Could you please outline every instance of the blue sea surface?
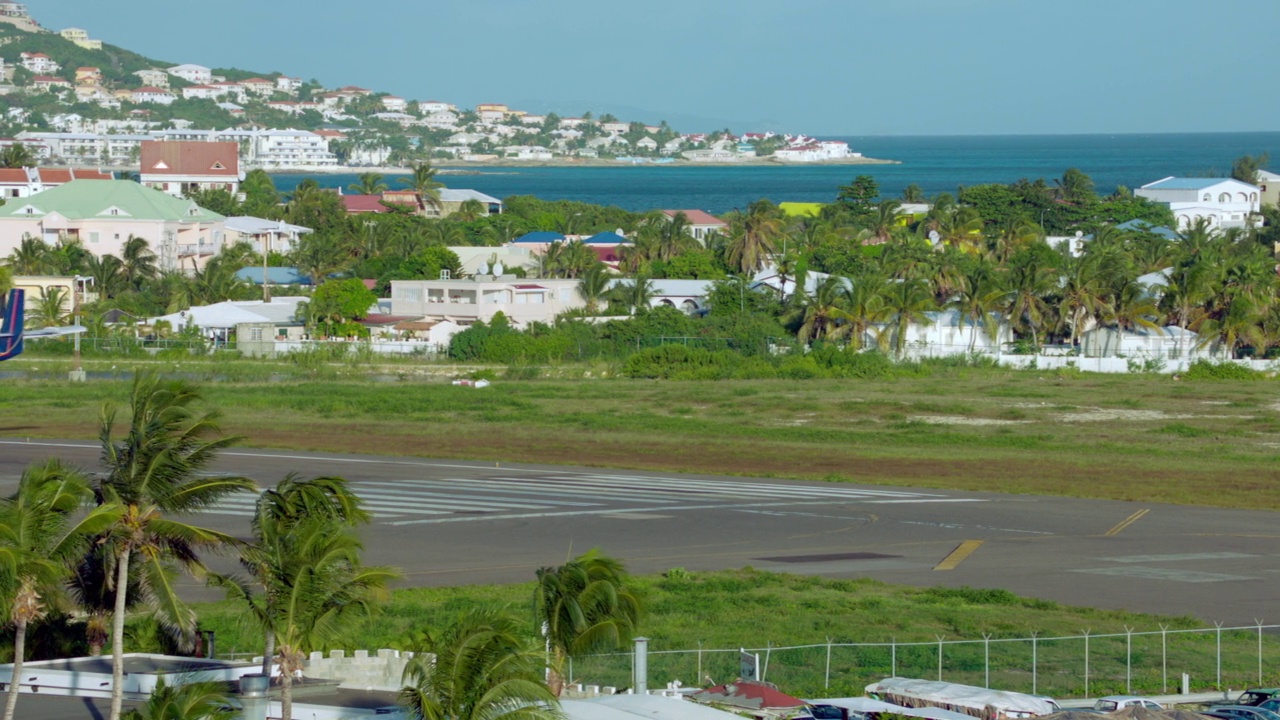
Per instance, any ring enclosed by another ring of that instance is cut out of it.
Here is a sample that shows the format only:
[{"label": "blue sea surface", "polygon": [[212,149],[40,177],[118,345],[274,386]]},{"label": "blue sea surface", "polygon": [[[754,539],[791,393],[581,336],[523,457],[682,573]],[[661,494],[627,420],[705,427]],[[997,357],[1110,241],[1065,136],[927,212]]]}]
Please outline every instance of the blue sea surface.
[{"label": "blue sea surface", "polygon": [[[1228,176],[1234,159],[1243,155],[1270,154],[1273,167],[1280,166],[1280,132],[1253,133],[1119,135],[902,137],[845,137],[851,148],[869,157],[900,161],[894,165],[745,166],[741,167],[658,166],[489,168],[474,174],[440,176],[449,187],[471,188],[499,198],[527,194],[549,200],[573,200],[639,211],[670,208],[699,209],[720,214],[765,197],[775,202],[829,202],[856,174],[875,176],[885,197],[897,197],[908,184],[918,184],[928,195],[956,191],[959,186],[1042,178],[1050,182],[1072,166],[1091,175],[1100,193],[1111,193],[1118,185],[1133,188],[1170,176]],[[279,175],[274,178],[281,192],[291,192],[304,177],[313,177],[324,187],[345,187],[356,182],[355,175]],[[387,183],[396,187],[395,176],[388,175]]]}]

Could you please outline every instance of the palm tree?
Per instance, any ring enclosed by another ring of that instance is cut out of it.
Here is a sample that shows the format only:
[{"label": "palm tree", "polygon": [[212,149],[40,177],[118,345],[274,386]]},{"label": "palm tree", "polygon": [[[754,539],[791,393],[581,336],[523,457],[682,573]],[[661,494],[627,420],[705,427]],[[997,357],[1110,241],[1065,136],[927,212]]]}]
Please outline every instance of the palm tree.
[{"label": "palm tree", "polygon": [[982,326],[991,340],[998,339],[1000,326],[998,322],[993,321],[992,315],[1003,307],[1007,293],[1000,285],[999,280],[991,266],[980,262],[967,274],[956,296],[950,303],[970,325],[971,329],[969,347],[969,352],[974,353],[979,326]]},{"label": "palm tree", "polygon": [[837,276],[830,276],[819,284],[812,295],[802,294],[801,306],[791,312],[791,319],[801,321],[796,336],[804,344],[816,339],[835,340],[847,336],[853,328],[851,322],[853,318],[844,306],[848,296],[848,280]]},{"label": "palm tree", "polygon": [[8,263],[15,274],[24,275],[38,275],[48,271],[50,264],[49,256],[51,248],[40,239],[24,234],[18,246],[8,257]]},{"label": "palm tree", "polygon": [[44,616],[49,606],[58,604],[65,594],[65,586],[73,563],[83,556],[93,539],[118,519],[119,509],[106,504],[83,514],[79,512],[92,495],[86,476],[53,460],[27,467],[21,476],[17,492],[0,504],[0,566],[8,620],[15,625],[13,671],[3,720],[13,720],[18,697],[25,653],[25,639],[28,625]]},{"label": "palm tree", "polygon": [[609,288],[610,275],[606,267],[601,263],[594,266],[584,273],[581,279],[577,290],[579,295],[586,304],[586,310],[589,315],[598,315],[600,302],[604,300]]},{"label": "palm tree", "polygon": [[451,218],[459,222],[472,222],[481,218],[487,215],[487,210],[484,204],[478,200],[474,199],[469,199],[462,202],[454,213],[451,214]]},{"label": "palm tree", "polygon": [[384,177],[382,174],[375,172],[360,173],[357,177],[357,182],[348,186],[348,189],[355,194],[364,195],[380,195],[389,189],[388,185],[383,181]]},{"label": "palm tree", "polygon": [[0,167],[9,168],[17,168],[34,167],[36,163],[36,159],[34,154],[29,147],[22,143],[14,143],[0,151]]},{"label": "palm tree", "polygon": [[1014,256],[1008,265],[1004,285],[1008,289],[1006,314],[1011,324],[1031,333],[1033,346],[1040,347],[1040,332],[1048,307],[1045,296],[1055,288],[1057,281],[1056,274],[1042,262],[1035,252],[1024,252]]},{"label": "palm tree", "polygon": [[895,200],[885,200],[876,205],[872,213],[867,216],[863,225],[870,234],[863,244],[872,245],[880,245],[886,243],[902,226],[901,220],[903,216],[900,203]]},{"label": "palm tree", "polygon": [[593,550],[558,567],[545,567],[538,570],[533,600],[534,620],[546,640],[556,693],[561,685],[559,669],[567,658],[593,652],[617,648],[634,632],[641,613],[641,604],[638,597],[627,587],[628,576],[621,562]]},{"label": "palm tree", "polygon": [[1096,263],[1092,256],[1071,257],[1069,252],[1063,252],[1061,286],[1059,292],[1059,333],[1062,329],[1061,324],[1070,324],[1070,345],[1075,348],[1087,321],[1104,317],[1109,311]]},{"label": "palm tree", "polygon": [[750,205],[746,213],[735,212],[730,218],[729,242],[726,248],[726,259],[729,265],[746,274],[754,274],[767,264],[768,258],[777,251],[777,242],[783,235],[782,223],[774,206],[766,201],[758,201]]},{"label": "palm tree", "polygon": [[154,280],[158,275],[155,255],[150,249],[145,239],[131,235],[127,240],[122,251],[122,269],[126,282],[135,289],[140,289],[143,282]]},{"label": "palm tree", "polygon": [[884,300],[886,285],[884,277],[875,272],[868,271],[852,278],[843,304],[851,327],[849,335],[853,349],[861,349],[868,332],[871,328],[885,319],[886,315]]},{"label": "palm tree", "polygon": [[400,179],[399,182],[409,187],[417,194],[424,205],[434,207],[439,211],[442,207],[439,191],[446,186],[436,179],[437,171],[427,162],[423,162],[414,166],[411,175]]},{"label": "palm tree", "polygon": [[1163,333],[1159,324],[1160,314],[1156,305],[1147,292],[1146,288],[1134,280],[1129,280],[1118,288],[1107,311],[1107,321],[1115,325],[1117,341],[1122,337],[1125,331],[1134,331],[1140,328]]},{"label": "palm tree", "polygon": [[259,497],[251,524],[252,539],[240,549],[240,562],[257,588],[230,576],[210,575],[210,582],[226,590],[229,597],[243,602],[265,635],[262,674],[269,676],[272,663],[275,659],[275,623],[278,617],[281,599],[288,591],[299,558],[289,557],[286,551],[296,547],[289,536],[303,520],[328,522],[340,530],[367,523],[370,517],[363,509],[361,500],[349,490],[345,479],[337,477],[319,477],[306,481],[291,473],[274,488],[266,491]]},{"label": "palm tree", "polygon": [[[128,598],[134,592],[151,606],[165,629],[185,637],[193,633],[195,619],[177,595],[170,560],[191,571],[204,571],[196,551],[235,543],[234,539],[223,533],[181,522],[175,518],[207,508],[230,494],[257,489],[253,482],[241,477],[209,476],[204,473],[219,452],[239,439],[219,433],[217,412],[201,408],[202,397],[197,388],[184,380],[162,380],[148,373],[136,376],[129,396],[130,412],[125,432],[117,441],[116,409],[108,405],[103,411],[100,434],[103,472],[93,479],[94,492],[99,504],[119,504],[122,509],[121,517],[101,539],[101,552],[90,555],[86,562],[104,564],[102,575],[114,590],[112,629],[113,673],[111,720],[119,720],[123,693],[124,624]],[[141,571],[131,586],[130,572],[136,555]]]},{"label": "palm tree", "polygon": [[326,282],[329,276],[343,270],[346,266],[349,260],[337,237],[329,233],[313,233],[300,239],[292,254],[292,259],[300,273],[310,278],[314,289]]},{"label": "palm tree", "polygon": [[924,192],[919,185],[912,183],[905,187],[902,193],[902,202],[914,204],[924,203],[926,199]]},{"label": "palm tree", "polygon": [[302,670],[307,653],[345,637],[352,619],[372,612],[387,596],[387,585],[399,576],[390,568],[362,566],[360,555],[362,546],[352,527],[327,517],[307,517],[292,523],[273,539],[269,553],[272,581],[265,591],[274,605],[265,616],[277,643],[275,657],[280,667],[281,682],[282,720],[292,720],[292,681]]},{"label": "palm tree", "polygon": [[90,255],[86,260],[85,266],[86,274],[94,279],[94,287],[101,296],[107,299],[114,298],[123,288],[125,284],[122,261],[113,255],[108,254],[102,256]]},{"label": "palm tree", "polygon": [[225,683],[211,682],[196,682],[169,686],[162,676],[145,703],[123,715],[125,720],[234,720],[242,715],[230,705]]},{"label": "palm tree", "polygon": [[416,720],[554,720],[561,717],[556,696],[542,677],[539,654],[528,643],[514,620],[498,611],[474,608],[438,634],[429,634],[405,670],[400,700]]},{"label": "palm tree", "polygon": [[647,276],[637,275],[634,279],[620,281],[610,292],[613,299],[619,304],[629,308],[633,314],[648,308],[652,300],[654,292],[653,283]]},{"label": "palm tree", "polygon": [[61,327],[69,324],[72,316],[66,309],[70,304],[68,289],[60,287],[48,286],[42,287],[34,305],[27,311],[26,322],[28,328],[34,328]]},{"label": "palm tree", "polygon": [[929,319],[926,313],[936,308],[936,303],[927,283],[920,279],[906,279],[889,285],[884,292],[884,309],[890,323],[891,338],[895,354],[900,358],[904,353],[908,329],[912,323],[928,323]]}]

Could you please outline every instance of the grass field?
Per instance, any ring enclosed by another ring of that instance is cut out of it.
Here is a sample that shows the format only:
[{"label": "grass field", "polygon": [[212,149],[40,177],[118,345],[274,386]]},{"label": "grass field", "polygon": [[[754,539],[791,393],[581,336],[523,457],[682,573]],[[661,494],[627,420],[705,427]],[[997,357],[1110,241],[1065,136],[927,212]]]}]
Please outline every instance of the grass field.
[{"label": "grass field", "polygon": [[[278,364],[228,363],[224,365],[183,364],[182,373],[209,379],[206,395],[225,415],[224,427],[251,446],[816,479],[925,487],[1273,509],[1280,507],[1280,384],[1273,381],[1177,381],[1157,375],[1107,375],[966,368],[935,368],[922,377],[870,380],[668,382],[621,380],[502,380],[482,391],[401,375],[364,378]],[[60,379],[27,379],[0,384],[0,437],[94,438],[100,405],[125,397],[128,381],[101,379],[73,386]],[[61,363],[10,364],[5,370],[36,369],[51,378],[64,376]]]},{"label": "grass field", "polygon": [[[1070,636],[1123,632],[1126,626],[1142,631],[1202,628],[1202,621],[1068,607],[994,590],[905,588],[867,580],[840,580],[765,573],[749,569],[711,573],[687,573],[677,569],[660,576],[636,578],[647,609],[639,632],[650,638],[652,683],[660,685],[678,678],[688,686],[708,677],[721,683],[737,675],[737,648],[755,648],[769,663],[768,679],[788,691],[814,696],[830,693],[860,694],[863,686],[896,670],[902,676],[937,678],[937,639],[980,641],[944,647],[944,679],[980,685],[987,679],[983,634],[995,639]],[[518,617],[530,618],[532,583],[519,585],[398,590],[379,616],[351,626],[346,649],[412,648],[415,633],[441,626],[475,605],[505,606]],[[1084,644],[1080,638],[1069,640],[1041,639],[1036,648],[1037,691],[1067,698],[1084,694]],[[1197,688],[1207,688],[1216,682],[1216,637],[1211,634],[1171,636],[1168,650],[1170,679],[1189,671]],[[220,651],[261,654],[261,636],[242,625],[243,613],[234,605],[223,603],[198,607],[202,628],[216,630]],[[1090,654],[1090,691],[1095,694],[1125,691],[1126,649],[1124,638],[1092,639]],[[1031,690],[1033,660],[1030,642],[994,643],[991,647],[991,683],[998,688]],[[1223,684],[1238,688],[1256,680],[1257,656],[1254,633],[1223,633]],[[1133,690],[1156,692],[1162,688],[1161,639],[1158,635],[1135,637],[1133,645]],[[630,681],[630,657],[623,654],[576,661],[572,676],[583,683],[626,687]],[[1280,641],[1268,636],[1263,655],[1270,672],[1280,660]],[[828,681],[825,642],[835,642]],[[839,643],[882,643],[875,647],[839,647]],[[768,649],[809,644],[801,649]]]}]

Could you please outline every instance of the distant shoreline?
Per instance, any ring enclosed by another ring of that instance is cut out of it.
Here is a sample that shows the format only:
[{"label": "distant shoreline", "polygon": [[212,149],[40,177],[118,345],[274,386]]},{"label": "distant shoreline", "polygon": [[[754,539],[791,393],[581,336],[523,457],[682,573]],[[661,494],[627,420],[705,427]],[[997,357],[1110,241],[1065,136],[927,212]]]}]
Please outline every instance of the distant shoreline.
[{"label": "distant shoreline", "polygon": [[[490,168],[514,169],[529,168],[695,168],[703,167],[728,168],[736,167],[751,168],[769,167],[788,168],[826,166],[887,165],[902,164],[896,160],[859,157],[840,160],[831,160],[816,162],[784,162],[768,159],[720,162],[698,162],[680,161],[669,163],[626,163],[609,160],[563,160],[541,161],[499,160],[481,162],[433,162],[432,166],[440,170],[442,175],[467,175],[480,174]],[[321,167],[306,169],[272,169],[267,172],[273,175],[346,175],[373,172],[387,175],[412,174],[412,168],[402,167],[345,167]]]}]

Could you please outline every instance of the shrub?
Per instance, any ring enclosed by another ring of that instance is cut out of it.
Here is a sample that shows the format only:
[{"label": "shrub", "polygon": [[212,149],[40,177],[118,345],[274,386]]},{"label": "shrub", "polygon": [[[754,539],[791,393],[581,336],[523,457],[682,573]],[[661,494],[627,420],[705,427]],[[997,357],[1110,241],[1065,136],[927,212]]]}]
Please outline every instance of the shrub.
[{"label": "shrub", "polygon": [[1255,380],[1264,378],[1263,374],[1245,366],[1231,362],[1214,363],[1209,361],[1200,360],[1193,363],[1185,374],[1186,379],[1191,380]]}]

